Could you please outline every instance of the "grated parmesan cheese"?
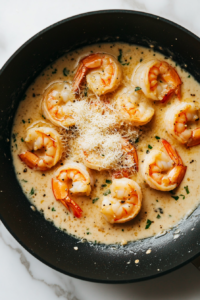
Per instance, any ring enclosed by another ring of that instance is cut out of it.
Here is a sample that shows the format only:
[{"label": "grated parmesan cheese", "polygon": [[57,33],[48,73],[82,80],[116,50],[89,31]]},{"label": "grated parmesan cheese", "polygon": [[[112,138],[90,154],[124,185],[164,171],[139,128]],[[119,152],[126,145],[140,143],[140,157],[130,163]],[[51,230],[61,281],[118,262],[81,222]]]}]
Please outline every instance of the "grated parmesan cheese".
[{"label": "grated parmesan cheese", "polygon": [[97,98],[92,97],[86,98],[83,97],[81,100],[73,103],[73,108],[76,113],[76,126],[65,130],[61,129],[64,143],[68,145],[68,157],[76,161],[82,161],[86,159],[94,165],[98,170],[109,169],[116,169],[133,166],[133,162],[128,158],[126,156],[122,149],[121,141],[122,137],[131,138],[135,139],[138,135],[138,131],[136,128],[123,124],[119,118],[117,112],[111,104],[107,101],[101,101]]}]

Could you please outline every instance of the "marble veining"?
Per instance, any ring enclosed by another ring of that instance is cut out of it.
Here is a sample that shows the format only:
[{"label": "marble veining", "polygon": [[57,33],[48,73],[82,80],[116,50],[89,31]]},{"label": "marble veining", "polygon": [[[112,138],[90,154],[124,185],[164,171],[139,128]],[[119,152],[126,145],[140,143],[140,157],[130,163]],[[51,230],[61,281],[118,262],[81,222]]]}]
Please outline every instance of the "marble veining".
[{"label": "marble veining", "polygon": [[[10,236],[8,235],[2,223],[1,221],[0,224],[0,239],[2,240],[6,247],[7,247],[13,252],[17,253],[18,258],[21,264],[23,265],[27,272],[27,276],[30,276],[31,279],[40,282],[53,291],[57,297],[62,297],[63,299],[72,300],[78,300],[78,299],[74,294],[74,287],[72,282],[70,278],[67,284],[63,284],[66,286],[62,286],[55,281],[55,283],[51,283],[47,278],[43,279],[43,277],[40,278],[41,274],[40,275],[35,272],[34,273],[34,269],[32,270],[31,264],[28,260],[27,255],[28,253],[25,254],[26,249],[25,251],[19,244],[17,245],[16,246],[17,242],[12,238],[11,234]],[[57,274],[59,278],[59,273],[55,271]]]},{"label": "marble veining", "polygon": [[[64,275],[50,268],[39,261],[27,252],[10,234],[0,221],[0,299],[5,300],[25,300],[45,299],[52,300],[61,299],[74,300],[126,300],[135,299],[142,300],[146,299],[163,300],[173,299],[190,300],[196,300],[200,298],[200,288],[199,283],[200,277],[200,273],[194,266],[190,264],[168,275],[148,281],[138,283],[122,285],[109,285],[86,282]],[[6,1],[0,1],[0,68],[4,64],[9,57],[27,40],[36,33],[46,27],[58,21],[73,15],[89,11],[107,9],[131,9],[150,13],[158,15],[173,21],[187,28],[200,37],[200,20],[199,16],[200,6],[200,1],[196,0],[111,0],[91,1],[93,0],[59,0],[55,1],[51,0],[47,1],[43,0],[28,1],[22,0],[8,0]]]}]

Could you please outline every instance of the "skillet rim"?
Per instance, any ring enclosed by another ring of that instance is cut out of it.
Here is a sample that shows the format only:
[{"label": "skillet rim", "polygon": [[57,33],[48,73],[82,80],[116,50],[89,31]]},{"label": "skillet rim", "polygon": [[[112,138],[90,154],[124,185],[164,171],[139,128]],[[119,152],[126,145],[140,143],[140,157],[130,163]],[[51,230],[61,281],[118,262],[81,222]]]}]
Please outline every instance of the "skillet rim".
[{"label": "skillet rim", "polygon": [[[75,20],[80,18],[94,15],[122,13],[148,17],[159,20],[163,21],[165,24],[173,26],[192,37],[200,43],[200,38],[189,30],[174,22],[159,16],[151,14],[144,12],[132,10],[114,9],[110,9],[106,10],[100,10],[83,13],[64,19],[53,24],[43,29],[31,37],[16,50],[5,63],[0,70],[0,77],[6,68],[12,61],[18,53],[28,45],[32,41],[53,28],[71,20]],[[73,274],[74,273],[64,271],[58,267],[48,262],[35,253],[15,234],[6,222],[0,212],[0,219],[5,227],[23,248],[40,261],[49,267],[63,274],[79,279],[92,282],[101,283],[111,284],[124,283],[129,283],[143,281],[156,278],[167,274],[178,269],[187,264],[199,256],[200,252],[192,256],[188,259],[176,266],[172,267],[167,270],[158,272],[156,274],[136,279],[125,280],[95,279],[89,277],[85,277]]]}]

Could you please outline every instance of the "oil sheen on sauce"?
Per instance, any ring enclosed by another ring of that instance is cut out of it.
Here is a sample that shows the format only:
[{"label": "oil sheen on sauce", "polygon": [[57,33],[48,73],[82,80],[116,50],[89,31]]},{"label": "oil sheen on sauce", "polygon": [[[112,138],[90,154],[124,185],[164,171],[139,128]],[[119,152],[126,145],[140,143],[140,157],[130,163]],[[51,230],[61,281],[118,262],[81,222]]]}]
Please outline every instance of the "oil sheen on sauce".
[{"label": "oil sheen on sauce", "polygon": [[[27,129],[36,122],[41,121],[41,125],[47,122],[42,115],[41,108],[42,95],[45,89],[53,82],[57,80],[72,80],[74,75],[73,71],[76,67],[79,59],[93,52],[105,52],[117,57],[119,56],[119,49],[122,49],[123,57],[126,64],[122,64],[123,72],[123,81],[128,87],[134,67],[142,60],[158,59],[163,60],[167,60],[164,56],[149,49],[132,45],[116,43],[114,44],[101,44],[83,48],[67,54],[59,59],[43,71],[27,90],[25,99],[21,101],[15,116],[12,133],[12,146],[13,163],[15,167],[16,175],[23,191],[34,207],[44,214],[45,219],[51,221],[60,229],[79,238],[108,244],[115,243],[121,243],[146,238],[160,233],[174,226],[199,204],[200,180],[200,165],[199,152],[200,146],[193,147],[188,149],[167,134],[164,122],[163,122],[166,109],[173,104],[174,99],[172,99],[166,104],[162,104],[158,101],[152,102],[155,109],[155,114],[151,122],[146,125],[141,127],[142,131],[137,144],[137,148],[139,159],[139,167],[143,163],[143,159],[151,149],[161,149],[160,141],[156,137],[161,137],[168,140],[178,151],[184,163],[187,167],[186,175],[180,186],[175,190],[173,194],[169,192],[162,192],[149,188],[145,183],[139,170],[138,174],[134,174],[133,178],[141,187],[143,195],[143,203],[142,208],[138,216],[130,222],[122,224],[109,224],[100,212],[103,193],[110,188],[110,183],[105,183],[107,179],[111,179],[108,172],[93,172],[96,182],[95,187],[89,197],[78,197],[74,198],[83,211],[83,216],[79,219],[74,217],[72,213],[68,212],[63,205],[55,200],[51,186],[51,179],[56,169],[60,167],[61,161],[50,170],[45,172],[35,171],[28,168],[20,161],[18,155],[27,149],[26,145],[24,141]],[[178,66],[176,68],[183,82],[182,87],[182,100],[189,98],[198,102],[200,101],[200,87],[193,77],[187,73]],[[115,92],[108,96],[115,98],[115,93],[119,93],[121,86]],[[151,225],[146,230],[147,220],[152,221]],[[175,66],[174,62],[168,58],[167,62]],[[97,201],[93,200],[99,198]]]}]

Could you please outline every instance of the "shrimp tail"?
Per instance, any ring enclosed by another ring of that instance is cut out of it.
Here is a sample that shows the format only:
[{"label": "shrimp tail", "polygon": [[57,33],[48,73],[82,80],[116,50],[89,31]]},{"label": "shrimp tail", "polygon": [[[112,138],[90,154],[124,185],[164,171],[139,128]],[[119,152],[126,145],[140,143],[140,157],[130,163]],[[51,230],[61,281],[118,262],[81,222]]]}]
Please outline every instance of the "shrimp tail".
[{"label": "shrimp tail", "polygon": [[101,66],[102,62],[101,57],[97,54],[92,54],[87,57],[82,59],[76,73],[74,77],[72,89],[74,92],[74,93],[78,94],[79,92],[79,88],[83,81],[88,71],[88,69],[93,69]]},{"label": "shrimp tail", "polygon": [[174,86],[173,88],[169,90],[167,94],[165,95],[161,101],[163,103],[164,103],[171,98],[170,97],[174,94],[177,95],[177,96],[180,101],[181,97],[181,89],[182,81],[179,75],[175,69],[169,65],[168,66],[168,70],[167,74],[164,74],[163,77],[166,82],[171,82],[172,86]]},{"label": "shrimp tail", "polygon": [[74,78],[72,89],[74,93],[78,94],[79,92],[79,88],[82,83],[83,82],[87,72],[87,68],[82,65],[84,64],[80,64],[80,65]]},{"label": "shrimp tail", "polygon": [[75,201],[68,197],[65,199],[60,200],[63,205],[69,210],[71,209],[75,217],[80,218],[82,215],[82,210],[79,206]]},{"label": "shrimp tail", "polygon": [[200,127],[195,129],[192,131],[192,134],[186,145],[188,147],[190,147],[195,146],[200,144]]},{"label": "shrimp tail", "polygon": [[123,170],[115,170],[112,174],[113,179],[114,179],[129,178],[130,176],[130,171],[125,169],[121,169]]},{"label": "shrimp tail", "polygon": [[38,170],[44,171],[48,169],[46,167],[42,167],[38,168],[39,160],[38,156],[33,153],[29,151],[25,151],[27,152],[24,152],[18,155],[21,160],[22,161],[31,169],[36,169],[34,170],[40,169]]},{"label": "shrimp tail", "polygon": [[112,177],[115,179],[125,178],[129,178],[131,174],[135,171],[138,172],[139,170],[139,164],[137,152],[136,148],[132,145],[125,139],[124,140],[123,149],[127,152],[128,156],[133,158],[134,160],[134,166],[130,167],[126,169],[116,170],[112,173]]},{"label": "shrimp tail", "polygon": [[163,139],[162,138],[162,143],[168,154],[175,164],[175,165],[179,166],[177,165],[182,165],[183,167],[183,163],[182,160],[177,151],[177,150],[172,147],[170,143]]},{"label": "shrimp tail", "polygon": [[170,143],[163,139],[162,138],[162,143],[166,150],[168,154],[175,164],[175,166],[171,172],[170,173],[169,178],[171,182],[171,183],[175,183],[178,185],[175,187],[178,187],[182,181],[185,175],[187,168],[187,166],[184,166],[181,158],[176,149],[173,148],[170,144]]},{"label": "shrimp tail", "polygon": [[172,90],[169,90],[167,94],[165,94],[163,98],[160,102],[162,103],[166,103],[174,93],[174,89],[170,89]]},{"label": "shrimp tail", "polygon": [[75,217],[80,218],[82,214],[82,210],[81,209],[75,201],[68,197],[68,187],[66,183],[64,182],[62,182],[54,178],[52,180],[52,189],[56,200],[59,201],[69,210],[71,209]]},{"label": "shrimp tail", "polygon": [[175,187],[178,187],[182,181],[185,175],[187,168],[187,166],[178,165],[173,168],[173,172],[170,172],[170,174],[169,178],[172,184],[175,183],[178,185]]},{"label": "shrimp tail", "polygon": [[181,97],[181,88],[182,80],[180,84],[175,91],[175,93],[180,101]]},{"label": "shrimp tail", "polygon": [[173,94],[177,95],[177,96],[180,101],[181,97],[181,87],[182,81],[180,84],[176,89],[177,90],[172,89],[168,91],[168,93],[164,95],[163,99],[159,102],[164,103],[166,103],[169,99],[170,101],[170,99]]}]

